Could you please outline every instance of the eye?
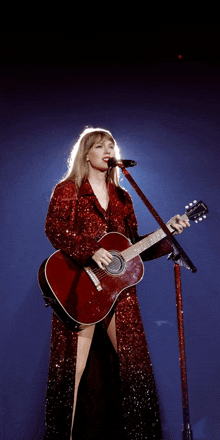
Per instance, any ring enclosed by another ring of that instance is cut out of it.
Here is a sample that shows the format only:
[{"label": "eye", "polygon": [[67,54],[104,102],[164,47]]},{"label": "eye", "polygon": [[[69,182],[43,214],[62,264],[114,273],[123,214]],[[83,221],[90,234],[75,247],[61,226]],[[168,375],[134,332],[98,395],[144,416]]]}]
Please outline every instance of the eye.
[{"label": "eye", "polygon": [[104,147],[100,144],[101,145],[96,145],[96,148],[100,148]]}]

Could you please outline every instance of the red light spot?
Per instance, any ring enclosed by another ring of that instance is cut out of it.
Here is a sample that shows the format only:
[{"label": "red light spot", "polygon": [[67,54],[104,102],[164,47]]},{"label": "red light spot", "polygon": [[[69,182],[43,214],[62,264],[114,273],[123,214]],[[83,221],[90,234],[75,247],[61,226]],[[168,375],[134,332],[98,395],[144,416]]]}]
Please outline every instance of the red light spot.
[{"label": "red light spot", "polygon": [[182,59],[182,55],[180,55],[182,54],[178,55],[178,59]]}]

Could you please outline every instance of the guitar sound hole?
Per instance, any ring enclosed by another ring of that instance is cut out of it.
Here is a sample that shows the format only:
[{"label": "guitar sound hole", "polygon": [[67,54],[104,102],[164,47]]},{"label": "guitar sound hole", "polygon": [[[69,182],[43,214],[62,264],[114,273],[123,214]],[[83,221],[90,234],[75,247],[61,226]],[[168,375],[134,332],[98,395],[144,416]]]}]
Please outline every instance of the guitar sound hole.
[{"label": "guitar sound hole", "polygon": [[111,253],[113,257],[111,263],[105,268],[107,272],[111,274],[112,275],[118,275],[123,274],[126,266],[126,264],[124,260],[120,254],[115,251],[111,251]]}]

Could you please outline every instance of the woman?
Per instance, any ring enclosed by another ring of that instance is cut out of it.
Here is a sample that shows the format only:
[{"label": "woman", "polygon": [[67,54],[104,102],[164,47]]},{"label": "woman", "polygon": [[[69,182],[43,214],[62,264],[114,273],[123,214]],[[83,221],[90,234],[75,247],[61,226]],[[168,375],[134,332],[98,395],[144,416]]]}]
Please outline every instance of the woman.
[{"label": "woman", "polygon": [[[162,439],[158,405],[153,376],[151,363],[138,304],[135,287],[129,287],[120,294],[114,308],[102,322],[96,325],[88,325],[80,328],[76,325],[71,327],[64,325],[54,314],[53,319],[47,399],[47,423],[46,438],[57,439],[128,439]],[[108,164],[109,158],[117,156],[118,152],[116,142],[108,130],[87,128],[80,136],[70,155],[68,172],[65,178],[56,186],[50,202],[46,223],[46,233],[53,246],[71,256],[78,264],[85,266],[91,258],[102,271],[111,263],[112,254],[100,246],[99,239],[108,232],[118,232],[129,238],[133,243],[138,240],[137,223],[131,199],[128,193],[119,186],[118,171],[114,167],[109,173]],[[168,241],[164,239],[141,256],[146,260],[164,255],[172,250]],[[169,221],[176,233],[180,233],[190,223],[181,222],[178,215]]]}]

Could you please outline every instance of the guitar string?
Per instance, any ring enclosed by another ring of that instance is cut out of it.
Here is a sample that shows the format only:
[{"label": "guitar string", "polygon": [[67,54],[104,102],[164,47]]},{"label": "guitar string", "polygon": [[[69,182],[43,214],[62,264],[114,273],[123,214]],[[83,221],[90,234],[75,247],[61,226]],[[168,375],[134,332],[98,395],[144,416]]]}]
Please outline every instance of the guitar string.
[{"label": "guitar string", "polygon": [[[99,280],[103,279],[106,275],[111,275],[111,272],[107,271],[106,269],[102,269],[98,267],[93,269],[93,273],[96,275]],[[111,265],[112,270],[116,270],[118,266],[117,260],[116,259],[114,264],[114,260],[110,263]],[[134,249],[133,248],[131,253],[129,248],[128,248],[123,251],[126,252],[127,256],[128,257],[130,257],[134,253]],[[142,251],[142,247],[140,243],[136,243],[138,251],[136,257]],[[114,273],[114,275],[117,275],[117,273]],[[145,245],[143,248],[144,251],[145,247]],[[152,238],[151,241],[153,241]],[[148,238],[149,240],[149,237]]]},{"label": "guitar string", "polygon": [[[104,269],[96,268],[93,271],[99,280],[103,279],[107,275],[112,275],[110,271],[108,271],[105,267]],[[117,260],[111,262],[111,266],[112,270],[116,270],[118,266],[118,264]],[[130,249],[128,248],[123,251],[126,252],[128,257],[133,254],[133,248],[131,253],[130,251],[129,253]],[[150,243],[151,241],[151,245],[154,244],[158,241],[157,240],[153,240],[151,236]],[[140,253],[142,248],[139,243],[137,255]],[[116,273],[114,273],[115,276],[119,275]],[[145,237],[149,240],[150,237]],[[160,229],[158,232],[162,232]],[[145,245],[143,248],[144,251],[145,247]],[[184,217],[184,216],[185,215],[181,216]],[[138,243],[136,244],[138,245]],[[158,237],[157,238],[158,240]]]},{"label": "guitar string", "polygon": [[[113,275],[115,276],[120,275],[120,271],[117,275],[117,272],[113,273],[115,274],[111,274],[111,272],[106,269],[107,268],[102,269],[98,267],[93,269],[93,273],[96,275],[99,280],[101,280],[107,276],[108,275]],[[118,267],[118,263],[117,260],[111,262],[111,269],[116,271]]]},{"label": "guitar string", "polygon": [[[110,264],[111,268],[116,269],[118,266],[118,261],[117,259],[113,259],[111,263]],[[95,273],[100,272],[98,271],[102,271],[102,269],[98,268],[96,268],[92,271]]]},{"label": "guitar string", "polygon": [[99,280],[99,281],[106,277],[107,274],[105,270],[100,269],[96,271],[96,274],[95,271],[93,271]]},{"label": "guitar string", "polygon": [[[111,272],[106,270],[106,268],[102,269],[98,267],[93,269],[93,272],[97,277],[100,280],[104,278],[108,275],[112,275]],[[114,259],[111,263],[111,266],[112,270],[116,270],[118,266],[118,264],[116,260],[114,264]],[[130,253],[129,251],[131,250],[128,248],[123,251],[127,253],[128,257]],[[151,245],[158,241],[157,240],[153,241],[151,237]],[[139,252],[137,252],[137,254],[138,256],[140,252],[141,254],[141,246],[139,246]],[[116,273],[114,273],[115,276],[119,275]],[[144,247],[143,251],[145,249],[145,245]],[[183,216],[180,217],[184,217],[184,214]],[[145,237],[148,238],[149,240],[149,237]],[[187,217],[189,218],[188,215]],[[160,229],[159,231],[161,232]]]},{"label": "guitar string", "polygon": [[[93,270],[93,272],[97,277],[100,280],[107,276],[107,275],[111,275],[112,274],[105,269],[95,269],[97,270]],[[115,270],[117,267],[118,266],[115,266]],[[118,273],[114,274],[114,275],[118,275],[116,274]]]},{"label": "guitar string", "polygon": [[[95,268],[93,271],[93,272],[97,277],[99,280],[102,279],[107,275],[111,275],[111,272],[108,272],[105,267],[105,269],[97,268]],[[114,261],[111,263],[111,267],[114,271],[115,270],[118,268],[118,264],[116,260],[115,264]],[[117,273],[114,273],[114,275],[117,275]]]},{"label": "guitar string", "polygon": [[[105,269],[98,268],[94,268],[93,271],[93,272],[97,277],[100,280],[104,278],[107,274],[111,276],[111,272],[109,272]],[[134,245],[131,253],[129,247],[124,250],[124,251],[127,255],[127,257],[130,257],[134,252]],[[142,247],[141,243],[136,243],[137,249],[137,255],[142,252]],[[110,263],[111,265],[112,270],[116,270],[118,266],[116,259],[114,264],[114,260]],[[152,238],[154,237],[146,237],[146,239],[150,240],[148,239],[150,238],[151,245],[154,244],[154,240]],[[145,248],[145,246],[143,246],[143,251]],[[114,275],[117,275],[117,273],[114,273]]]},{"label": "guitar string", "polygon": [[[110,264],[111,264],[111,268],[116,269],[118,267],[118,263],[116,259],[116,261],[113,260]],[[102,269],[98,267],[99,268],[94,268],[93,272],[96,273],[100,271],[102,271]]]}]

